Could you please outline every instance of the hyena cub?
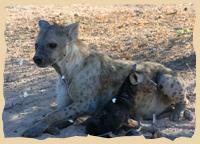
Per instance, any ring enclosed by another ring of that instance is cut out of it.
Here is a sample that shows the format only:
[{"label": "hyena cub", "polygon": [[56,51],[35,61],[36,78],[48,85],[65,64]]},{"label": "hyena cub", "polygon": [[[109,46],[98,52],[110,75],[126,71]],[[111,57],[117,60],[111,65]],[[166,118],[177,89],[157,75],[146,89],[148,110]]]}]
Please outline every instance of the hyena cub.
[{"label": "hyena cub", "polygon": [[139,63],[134,66],[132,72],[128,76],[122,85],[116,97],[107,103],[105,107],[100,111],[90,118],[85,122],[87,132],[92,135],[100,135],[110,131],[115,132],[119,130],[125,126],[129,126],[128,121],[132,118],[137,120],[146,119],[152,119],[154,114],[159,117],[163,112],[170,108],[175,107],[170,113],[171,114],[170,119],[173,120],[178,120],[180,117],[182,112],[186,111],[190,113],[190,115],[184,115],[185,119],[192,120],[192,111],[186,110],[186,106],[187,102],[183,81],[178,77],[176,73],[165,67],[159,64],[153,63]]},{"label": "hyena cub", "polygon": [[[114,60],[105,55],[95,51],[91,51],[89,47],[78,40],[78,30],[79,24],[75,23],[68,25],[49,24],[48,21],[40,20],[38,24],[40,29],[35,45],[35,54],[33,59],[37,66],[42,67],[52,66],[58,74],[57,95],[57,109],[51,113],[47,114],[46,116],[26,130],[21,134],[26,137],[36,137],[40,135],[45,131],[55,125],[55,123],[60,123],[68,121],[70,119],[75,119],[82,115],[92,115],[101,109],[111,100],[113,96],[117,95],[119,89],[122,84],[131,71],[132,65],[136,62],[128,61]],[[136,102],[133,101],[131,109],[133,110],[133,115],[142,113],[141,115],[147,117],[151,116],[155,109],[157,113],[161,112],[168,105],[166,104],[158,104],[154,102],[161,102],[155,98],[162,99],[167,99],[166,103],[168,103],[168,99],[173,99],[172,95],[162,96],[158,95],[157,89],[148,91],[149,89],[139,90],[141,88],[148,86],[148,84],[143,86],[143,79],[147,75],[152,79],[154,75],[154,69],[160,69],[155,65],[157,65],[166,71],[166,68],[157,64],[149,63],[144,63],[140,66],[144,66],[141,71],[148,74],[143,75],[138,75],[138,87],[139,92],[137,92],[138,98]],[[183,102],[186,98],[180,98],[181,103],[176,107],[181,110],[184,106]],[[148,102],[144,103],[141,99],[146,97]],[[160,79],[159,83],[160,83],[166,80]],[[144,69],[147,67],[152,67],[152,69]],[[155,93],[157,94],[155,97],[151,96]],[[178,117],[178,113],[172,117]],[[155,99],[148,99],[148,97],[152,97]],[[169,86],[168,89],[172,89],[174,88]],[[134,112],[135,107],[137,107],[136,112]],[[172,73],[170,69],[168,73]],[[167,93],[172,90],[166,91]],[[137,104],[138,101],[141,104]],[[157,107],[161,107],[161,110]],[[163,90],[165,93],[165,88]]]}]

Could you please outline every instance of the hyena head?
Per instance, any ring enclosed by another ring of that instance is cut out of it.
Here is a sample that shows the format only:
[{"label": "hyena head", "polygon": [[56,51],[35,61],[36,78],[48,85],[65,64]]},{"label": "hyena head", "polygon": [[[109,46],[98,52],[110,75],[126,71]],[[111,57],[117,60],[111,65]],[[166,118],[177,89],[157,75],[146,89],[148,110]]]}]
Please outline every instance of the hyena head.
[{"label": "hyena head", "polygon": [[34,62],[40,67],[46,67],[54,64],[61,60],[61,59],[70,53],[70,50],[66,47],[72,43],[74,43],[77,39],[78,35],[78,31],[79,23],[75,23],[65,26],[63,26],[55,24],[52,25],[47,22],[48,21],[40,20],[38,23],[40,29],[35,45],[35,54],[33,58]]}]

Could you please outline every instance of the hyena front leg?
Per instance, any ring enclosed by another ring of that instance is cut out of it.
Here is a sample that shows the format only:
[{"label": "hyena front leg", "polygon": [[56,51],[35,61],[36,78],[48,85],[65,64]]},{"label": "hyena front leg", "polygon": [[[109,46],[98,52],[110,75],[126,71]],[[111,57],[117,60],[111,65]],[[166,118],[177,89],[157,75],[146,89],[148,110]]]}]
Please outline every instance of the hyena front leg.
[{"label": "hyena front leg", "polygon": [[31,127],[29,128],[24,132],[23,132],[22,136],[27,137],[36,137],[41,135],[44,131],[50,127],[55,123],[61,121],[65,121],[71,119],[77,118],[79,115],[88,114],[88,113],[90,114],[94,112],[95,111],[94,102],[95,101],[88,101],[83,103],[83,100],[80,100],[80,101],[73,103],[67,107],[62,109],[55,110],[55,111],[47,115],[42,119]]},{"label": "hyena front leg", "polygon": [[65,83],[61,77],[60,76],[57,82],[56,89],[56,97],[57,109],[61,109],[66,107],[72,103],[72,101],[69,95],[69,90]]},{"label": "hyena front leg", "polygon": [[[174,104],[174,108],[170,116],[170,120],[177,121],[181,118],[181,113],[186,110],[186,106],[188,102],[188,101],[186,97],[186,92],[185,90],[183,81],[176,76],[174,76],[167,74],[163,74],[159,73],[158,83],[159,87],[159,88],[164,95],[165,96],[167,96],[168,100],[172,103],[170,104]],[[188,119],[187,117],[184,118]]]}]

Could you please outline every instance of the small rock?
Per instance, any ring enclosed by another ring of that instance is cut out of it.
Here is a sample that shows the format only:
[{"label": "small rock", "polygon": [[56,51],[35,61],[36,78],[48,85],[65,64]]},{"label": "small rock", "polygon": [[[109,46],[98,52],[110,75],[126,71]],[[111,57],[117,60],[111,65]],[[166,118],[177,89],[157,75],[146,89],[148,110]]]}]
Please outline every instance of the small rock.
[{"label": "small rock", "polygon": [[29,94],[25,91],[23,94],[23,97],[27,97],[28,95]]},{"label": "small rock", "polygon": [[71,123],[73,123],[75,122],[71,119],[67,120]]},{"label": "small rock", "polygon": [[64,74],[61,78],[63,81],[65,78]]},{"label": "small rock", "polygon": [[23,59],[20,59],[19,64],[20,66],[23,65]]},{"label": "small rock", "polygon": [[189,9],[186,7],[185,6],[184,11],[187,11]]},{"label": "small rock", "polygon": [[114,98],[112,100],[113,103],[116,103],[116,100],[118,99]]}]

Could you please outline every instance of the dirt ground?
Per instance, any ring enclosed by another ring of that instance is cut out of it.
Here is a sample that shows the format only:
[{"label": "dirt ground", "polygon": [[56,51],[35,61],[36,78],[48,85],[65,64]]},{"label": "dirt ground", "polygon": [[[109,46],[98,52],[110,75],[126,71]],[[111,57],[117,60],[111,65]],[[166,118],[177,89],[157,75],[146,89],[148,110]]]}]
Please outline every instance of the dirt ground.
[{"label": "dirt ground", "polygon": [[[55,84],[57,75],[52,68],[39,68],[33,63],[32,59],[34,52],[34,47],[35,37],[38,31],[37,22],[42,19],[64,24],[68,24],[76,21],[80,21],[80,33],[79,38],[88,44],[92,45],[94,49],[107,54],[115,59],[134,60],[146,60],[159,62],[179,72],[186,83],[187,92],[187,96],[190,101],[189,109],[195,112],[195,101],[196,95],[195,90],[196,58],[193,46],[193,31],[195,20],[195,12],[193,8],[193,4],[167,5],[117,5],[102,7],[83,4],[76,5],[64,6],[22,6],[16,5],[7,7],[8,14],[6,24],[5,38],[7,45],[7,54],[5,62],[4,81],[4,90],[5,106],[3,114],[4,131],[5,137],[18,137],[28,127],[47,113],[51,111],[50,105],[55,105]],[[182,136],[191,137],[195,129],[195,119],[192,121],[183,120],[179,122],[171,122],[166,118],[157,121],[157,125],[164,136],[173,139]],[[65,137],[78,134],[72,130],[74,129],[65,128],[58,137]],[[50,137],[55,137],[49,134],[44,134],[41,138]]]}]

